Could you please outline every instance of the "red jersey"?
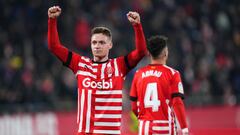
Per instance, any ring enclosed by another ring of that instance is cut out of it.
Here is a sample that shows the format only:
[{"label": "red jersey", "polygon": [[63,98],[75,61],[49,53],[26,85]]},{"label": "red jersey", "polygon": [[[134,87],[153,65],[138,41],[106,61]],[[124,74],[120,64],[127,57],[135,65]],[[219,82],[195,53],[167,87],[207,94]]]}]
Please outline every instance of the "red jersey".
[{"label": "red jersey", "polygon": [[126,66],[125,67],[124,57],[114,58],[116,59],[110,59],[103,63],[98,63],[94,62],[88,58],[74,54],[73,53],[72,61],[69,67],[72,69],[76,76],[78,83],[78,111],[77,122],[79,125],[78,132],[90,133],[111,134],[120,134],[120,130],[122,109],[122,94],[123,84],[124,78],[128,70]]},{"label": "red jersey", "polygon": [[140,134],[151,134],[155,133],[160,134],[173,134],[174,130],[174,117],[172,109],[171,110],[172,105],[171,101],[173,96],[183,96],[183,89],[181,80],[179,72],[165,65],[159,65],[149,65],[140,69],[136,73],[134,77],[130,94],[132,100],[137,100],[138,104],[138,117],[140,121],[139,124],[139,130]]},{"label": "red jersey", "polygon": [[145,56],[146,52],[146,44],[144,35],[141,24],[134,25],[135,39],[136,49],[129,53],[128,55],[112,59],[108,59],[107,61],[98,63],[86,57],[82,56],[70,51],[66,48],[61,45],[58,34],[57,29],[57,24],[56,19],[49,19],[48,24],[48,47],[51,52],[55,55],[68,67],[73,71],[76,76],[78,84],[78,112],[77,114],[78,132],[79,135],[89,134],[120,134],[121,119],[122,107],[122,95],[123,83],[125,76],[132,68],[136,66],[139,61]]}]

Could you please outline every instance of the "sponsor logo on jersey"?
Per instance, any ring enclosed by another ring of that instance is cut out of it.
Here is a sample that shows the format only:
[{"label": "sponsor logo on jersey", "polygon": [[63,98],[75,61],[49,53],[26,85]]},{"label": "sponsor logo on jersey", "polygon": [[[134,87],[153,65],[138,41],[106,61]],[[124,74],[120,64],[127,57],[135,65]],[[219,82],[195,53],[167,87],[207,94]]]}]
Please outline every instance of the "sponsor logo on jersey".
[{"label": "sponsor logo on jersey", "polygon": [[87,88],[91,88],[96,89],[94,88],[101,89],[108,89],[113,88],[112,81],[112,79],[109,80],[111,81],[105,81],[104,79],[101,81],[93,81],[89,78],[85,78],[82,82],[82,85]]},{"label": "sponsor logo on jersey", "polygon": [[110,66],[109,65],[106,69],[106,74],[109,76],[107,77],[111,77],[113,73],[113,68]]}]

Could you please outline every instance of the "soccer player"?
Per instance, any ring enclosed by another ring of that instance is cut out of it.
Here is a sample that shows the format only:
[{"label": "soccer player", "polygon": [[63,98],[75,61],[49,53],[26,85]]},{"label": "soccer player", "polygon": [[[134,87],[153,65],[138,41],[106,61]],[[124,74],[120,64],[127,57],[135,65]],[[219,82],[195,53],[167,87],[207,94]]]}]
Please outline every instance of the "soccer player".
[{"label": "soccer player", "polygon": [[49,50],[61,60],[63,64],[71,69],[76,76],[78,87],[78,112],[77,116],[78,130],[78,135],[103,135],[108,134],[115,135],[115,134],[119,135],[120,133],[122,106],[122,93],[124,78],[129,71],[136,66],[139,61],[144,57],[147,51],[145,39],[139,15],[137,12],[130,12],[127,14],[127,18],[134,28],[136,49],[125,56],[122,56],[117,58],[109,59],[108,54],[113,45],[112,42],[112,36],[110,30],[105,27],[96,27],[92,29],[91,42],[91,46],[93,57],[93,59],[91,59],[71,51],[64,47],[59,40],[57,29],[57,22],[56,18],[61,14],[61,8],[58,6],[49,7],[48,14],[48,44]]},{"label": "soccer player", "polygon": [[133,112],[138,116],[139,124],[139,135],[176,135],[175,115],[176,115],[183,133],[187,135],[188,131],[185,114],[184,104],[182,100],[184,93],[180,75],[178,71],[170,67],[166,66],[166,62],[168,58],[167,38],[163,36],[152,36],[148,41],[147,48],[150,54],[151,64],[141,68],[135,73],[133,81],[131,88],[130,95],[131,103]]}]

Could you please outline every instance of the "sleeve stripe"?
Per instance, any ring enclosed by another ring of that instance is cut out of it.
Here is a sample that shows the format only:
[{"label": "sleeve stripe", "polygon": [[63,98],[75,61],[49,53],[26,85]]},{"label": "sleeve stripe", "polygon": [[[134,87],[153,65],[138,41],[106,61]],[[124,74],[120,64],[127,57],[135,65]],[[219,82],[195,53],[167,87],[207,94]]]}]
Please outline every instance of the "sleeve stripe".
[{"label": "sleeve stripe", "polygon": [[125,56],[124,57],[124,61],[128,69],[131,69],[131,67],[128,61],[128,57],[127,59],[128,55],[127,55]]},{"label": "sleeve stripe", "polygon": [[134,97],[130,96],[130,100],[133,101],[137,101],[137,97]]},{"label": "sleeve stripe", "polygon": [[63,62],[63,65],[68,67],[70,65],[72,57],[72,52],[70,50],[68,54],[67,60],[64,64]]},{"label": "sleeve stripe", "polygon": [[184,94],[180,93],[173,93],[171,96],[172,98],[177,97],[182,97],[180,98],[184,99]]}]

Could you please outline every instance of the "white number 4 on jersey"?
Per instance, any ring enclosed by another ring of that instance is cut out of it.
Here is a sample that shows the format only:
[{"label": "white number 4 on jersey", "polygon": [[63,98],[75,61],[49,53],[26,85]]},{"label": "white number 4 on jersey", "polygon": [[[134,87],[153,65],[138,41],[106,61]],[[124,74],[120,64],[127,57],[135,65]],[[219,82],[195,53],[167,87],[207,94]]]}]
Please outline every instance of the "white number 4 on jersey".
[{"label": "white number 4 on jersey", "polygon": [[146,91],[144,99],[144,104],[145,108],[152,108],[153,113],[154,112],[158,111],[158,109],[160,105],[160,100],[158,100],[158,94],[157,87],[157,83],[151,83],[147,84],[147,86]]}]

